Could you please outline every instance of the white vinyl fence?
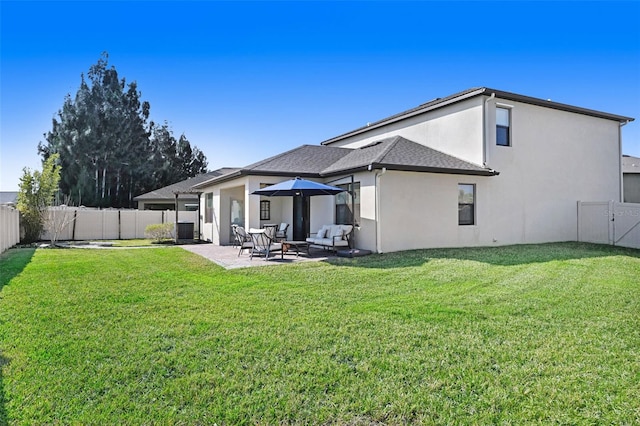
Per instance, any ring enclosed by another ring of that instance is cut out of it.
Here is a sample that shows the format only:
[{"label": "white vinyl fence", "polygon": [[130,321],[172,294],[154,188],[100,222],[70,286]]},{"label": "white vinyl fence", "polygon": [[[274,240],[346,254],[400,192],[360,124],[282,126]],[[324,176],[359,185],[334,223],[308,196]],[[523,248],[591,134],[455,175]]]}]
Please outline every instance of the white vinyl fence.
[{"label": "white vinyl fence", "polygon": [[[42,238],[44,240],[50,240],[53,232],[58,232],[58,240],[111,240],[145,238],[145,229],[147,225],[163,223],[175,223],[175,211],[125,210],[117,210],[113,209],[100,210],[77,208],[50,208],[49,215]],[[179,211],[178,222],[192,222],[197,233],[198,225],[198,212]]]},{"label": "white vinyl fence", "polygon": [[1,253],[18,243],[20,238],[19,212],[15,208],[6,206],[0,206],[0,253]]},{"label": "white vinyl fence", "polygon": [[615,245],[640,249],[640,204],[634,203],[619,203],[612,201],[608,202],[578,202],[578,241]]}]

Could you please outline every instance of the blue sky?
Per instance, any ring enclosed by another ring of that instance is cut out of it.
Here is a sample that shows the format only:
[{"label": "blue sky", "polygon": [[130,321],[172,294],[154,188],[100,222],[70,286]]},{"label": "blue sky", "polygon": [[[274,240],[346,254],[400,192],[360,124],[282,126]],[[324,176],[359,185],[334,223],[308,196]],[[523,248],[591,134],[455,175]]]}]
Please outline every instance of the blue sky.
[{"label": "blue sky", "polygon": [[[168,2],[56,2],[0,2],[1,27],[0,64],[0,190],[17,190],[22,167],[41,168],[37,147],[68,92],[73,95],[79,86],[80,76],[107,50],[110,62],[127,81],[137,81],[143,99],[151,103],[151,117],[155,122],[169,121],[177,137],[182,133],[208,157],[210,170],[224,166],[241,166],[304,144],[313,144],[428,101],[476,86],[485,86],[640,119],[640,2]],[[640,124],[634,121],[623,128],[623,153],[640,156]]]}]

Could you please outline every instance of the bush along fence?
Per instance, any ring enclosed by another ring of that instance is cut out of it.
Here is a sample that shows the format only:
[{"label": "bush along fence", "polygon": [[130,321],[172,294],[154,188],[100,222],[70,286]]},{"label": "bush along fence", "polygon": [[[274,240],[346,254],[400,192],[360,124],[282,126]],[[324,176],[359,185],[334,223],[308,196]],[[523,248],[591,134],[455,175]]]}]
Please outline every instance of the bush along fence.
[{"label": "bush along fence", "polygon": [[640,249],[640,204],[634,203],[621,203],[611,201],[607,202],[578,202],[578,241],[614,245]]},{"label": "bush along fence", "polygon": [[0,206],[0,253],[1,253],[18,243],[20,239],[20,231],[19,212],[15,208],[7,206]]},{"label": "bush along fence", "polygon": [[[145,238],[145,230],[148,225],[170,223],[175,223],[176,217],[176,211],[128,210],[118,210],[114,209],[98,210],[79,208],[68,207],[64,208],[50,208],[49,217],[45,225],[45,230],[42,236],[42,240],[65,240],[69,241],[92,240],[109,240]],[[178,222],[193,223],[197,230],[198,220],[198,212],[179,211]]]}]

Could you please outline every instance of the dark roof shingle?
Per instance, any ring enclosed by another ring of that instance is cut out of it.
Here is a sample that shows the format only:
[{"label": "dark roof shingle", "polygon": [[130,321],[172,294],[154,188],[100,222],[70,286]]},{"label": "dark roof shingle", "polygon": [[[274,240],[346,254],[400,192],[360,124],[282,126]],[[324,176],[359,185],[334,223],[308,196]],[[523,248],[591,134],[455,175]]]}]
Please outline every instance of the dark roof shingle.
[{"label": "dark roof shingle", "polygon": [[400,136],[396,136],[378,141],[360,148],[351,150],[351,152],[321,172],[323,176],[353,171],[386,167],[392,170],[415,171],[441,173],[484,175],[496,175],[495,171],[469,162],[409,140]]}]

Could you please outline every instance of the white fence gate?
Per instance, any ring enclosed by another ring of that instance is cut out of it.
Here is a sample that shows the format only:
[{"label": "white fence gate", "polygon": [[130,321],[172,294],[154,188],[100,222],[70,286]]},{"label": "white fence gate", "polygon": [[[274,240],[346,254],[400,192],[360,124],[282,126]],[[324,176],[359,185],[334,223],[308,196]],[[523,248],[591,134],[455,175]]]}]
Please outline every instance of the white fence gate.
[{"label": "white fence gate", "polygon": [[[49,220],[41,237],[44,240],[50,240],[53,230],[49,228],[57,223],[66,222],[67,224],[58,236],[57,240],[111,240],[145,238],[145,229],[147,225],[163,223],[174,223],[176,218],[175,211],[129,210],[99,210],[76,208],[53,208],[49,210],[49,215],[57,215],[57,220]],[[179,211],[178,222],[193,222],[197,234],[198,224],[198,211]]]},{"label": "white fence gate", "polygon": [[19,211],[15,208],[6,206],[0,206],[0,253],[13,246],[19,242],[20,238]]},{"label": "white fence gate", "polygon": [[615,245],[640,249],[640,204],[632,203],[619,203],[612,201],[608,202],[578,202],[578,241]]}]

